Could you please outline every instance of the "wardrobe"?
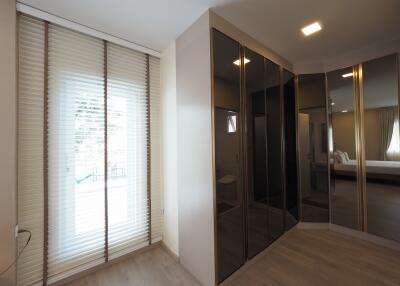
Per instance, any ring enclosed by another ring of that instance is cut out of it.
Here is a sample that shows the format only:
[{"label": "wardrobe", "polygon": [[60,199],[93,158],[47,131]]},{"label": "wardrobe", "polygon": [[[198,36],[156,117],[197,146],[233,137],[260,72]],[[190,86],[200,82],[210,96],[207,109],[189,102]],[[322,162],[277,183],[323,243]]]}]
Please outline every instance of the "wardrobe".
[{"label": "wardrobe", "polygon": [[328,222],[332,225],[363,232],[378,238],[400,242],[400,152],[399,119],[399,63],[397,54],[392,54],[350,66],[320,74],[298,75],[298,95],[299,178],[301,209],[301,220],[308,222]]},{"label": "wardrobe", "polygon": [[219,284],[250,259],[266,248],[286,231],[295,225],[298,221],[297,169],[296,158],[296,117],[295,78],[293,74],[266,58],[244,46],[215,29],[212,29],[212,91],[214,146],[214,156],[216,248],[216,279]]}]

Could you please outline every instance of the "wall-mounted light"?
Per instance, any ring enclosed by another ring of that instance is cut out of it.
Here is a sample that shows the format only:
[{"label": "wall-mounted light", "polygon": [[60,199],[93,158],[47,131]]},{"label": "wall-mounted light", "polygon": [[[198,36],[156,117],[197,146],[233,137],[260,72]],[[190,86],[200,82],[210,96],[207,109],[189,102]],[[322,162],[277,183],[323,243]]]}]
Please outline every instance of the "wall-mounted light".
[{"label": "wall-mounted light", "polygon": [[317,22],[315,22],[301,29],[302,33],[306,36],[308,36],[317,32],[321,30],[322,29],[321,25]]},{"label": "wall-mounted light", "polygon": [[349,112],[347,111],[349,110],[343,110],[340,112],[345,113]]},{"label": "wall-mounted light", "polygon": [[347,73],[342,75],[343,78],[352,77],[353,75],[352,71],[351,73]]},{"label": "wall-mounted light", "polygon": [[[240,59],[237,60],[233,62],[233,63],[238,66],[240,66]],[[246,64],[250,62],[250,60],[246,58],[244,58],[244,64]]]},{"label": "wall-mounted light", "polygon": [[334,106],[335,104],[335,102],[331,102],[331,106]]}]

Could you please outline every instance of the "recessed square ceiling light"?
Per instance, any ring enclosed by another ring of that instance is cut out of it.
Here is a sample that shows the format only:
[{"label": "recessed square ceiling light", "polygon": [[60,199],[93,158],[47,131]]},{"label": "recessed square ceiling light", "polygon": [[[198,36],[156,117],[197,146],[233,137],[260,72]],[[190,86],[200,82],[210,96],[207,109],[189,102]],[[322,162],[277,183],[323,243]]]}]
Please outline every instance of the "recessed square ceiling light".
[{"label": "recessed square ceiling light", "polygon": [[321,30],[322,29],[321,25],[317,22],[315,22],[301,29],[302,33],[306,36],[308,36],[312,34]]},{"label": "recessed square ceiling light", "polygon": [[[233,63],[238,66],[240,66],[240,59],[237,60],[233,62]],[[246,64],[250,62],[250,60],[246,58],[244,58],[244,64]]]},{"label": "recessed square ceiling light", "polygon": [[343,78],[352,77],[353,75],[352,71],[351,73],[347,73],[342,75]]}]

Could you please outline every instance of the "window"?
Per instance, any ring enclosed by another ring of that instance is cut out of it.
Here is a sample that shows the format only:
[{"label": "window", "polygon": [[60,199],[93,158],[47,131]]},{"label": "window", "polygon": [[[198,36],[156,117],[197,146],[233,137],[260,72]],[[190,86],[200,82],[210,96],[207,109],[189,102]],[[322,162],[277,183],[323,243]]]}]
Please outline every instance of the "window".
[{"label": "window", "polygon": [[228,115],[227,118],[227,129],[228,133],[235,133],[236,131],[236,120],[237,116],[236,113],[232,112],[229,113],[232,113]]},{"label": "window", "polygon": [[18,261],[17,273],[18,285],[45,284],[54,282],[142,247],[161,239],[162,229],[160,182],[159,135],[159,62],[158,58],[20,14],[19,19],[19,59],[18,182],[18,222],[21,228],[32,230],[32,240]]},{"label": "window", "polygon": [[399,127],[399,123],[398,119],[395,119],[393,126],[393,131],[389,147],[386,152],[389,160],[400,160],[400,140]]}]

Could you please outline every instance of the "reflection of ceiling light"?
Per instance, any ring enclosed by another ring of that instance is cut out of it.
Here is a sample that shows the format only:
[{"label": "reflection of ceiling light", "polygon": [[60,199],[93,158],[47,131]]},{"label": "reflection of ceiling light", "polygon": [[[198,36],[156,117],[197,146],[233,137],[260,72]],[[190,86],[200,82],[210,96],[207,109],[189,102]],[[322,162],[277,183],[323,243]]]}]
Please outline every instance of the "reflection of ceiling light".
[{"label": "reflection of ceiling light", "polygon": [[331,102],[331,106],[334,106],[335,104],[335,102]]},{"label": "reflection of ceiling light", "polygon": [[[240,66],[240,59],[237,60],[233,62],[233,63],[238,66]],[[244,58],[244,64],[246,64],[250,62],[250,60],[246,58]]]},{"label": "reflection of ceiling light", "polygon": [[351,73],[347,73],[342,75],[343,78],[352,77],[353,75],[352,71]]},{"label": "reflection of ceiling light", "polygon": [[318,22],[315,22],[301,29],[302,33],[306,36],[308,36],[312,34],[321,30],[322,28]]},{"label": "reflection of ceiling light", "polygon": [[342,110],[341,112],[345,113],[349,111],[347,110]]}]

